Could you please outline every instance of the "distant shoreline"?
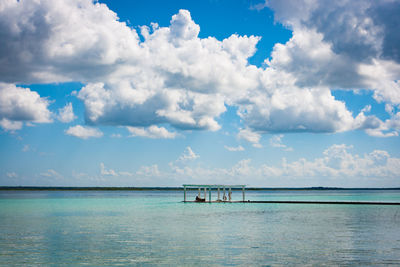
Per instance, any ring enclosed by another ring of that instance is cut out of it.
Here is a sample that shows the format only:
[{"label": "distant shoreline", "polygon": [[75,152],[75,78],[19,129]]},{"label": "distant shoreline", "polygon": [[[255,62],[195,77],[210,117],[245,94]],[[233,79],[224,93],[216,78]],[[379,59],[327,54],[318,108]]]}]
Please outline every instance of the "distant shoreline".
[{"label": "distant shoreline", "polygon": [[[14,190],[23,191],[151,191],[160,190],[164,191],[168,190],[173,191],[183,191],[183,187],[78,187],[48,186],[0,186],[0,191],[10,191]],[[246,187],[246,191],[313,191],[336,190],[400,190],[400,187],[390,188],[351,188],[329,187],[309,187],[295,188],[259,187]]]}]

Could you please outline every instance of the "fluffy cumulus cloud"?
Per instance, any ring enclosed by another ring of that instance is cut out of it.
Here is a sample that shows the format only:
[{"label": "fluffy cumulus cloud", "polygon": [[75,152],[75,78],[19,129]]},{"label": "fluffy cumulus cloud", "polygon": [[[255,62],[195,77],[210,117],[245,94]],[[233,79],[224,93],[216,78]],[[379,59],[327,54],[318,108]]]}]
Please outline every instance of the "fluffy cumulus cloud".
[{"label": "fluffy cumulus cloud", "polygon": [[[347,109],[345,103],[335,99],[330,90],[337,88],[374,90],[376,100],[391,104],[396,115],[400,103],[399,90],[399,58],[396,15],[389,15],[399,9],[397,1],[333,1],[329,3],[317,1],[306,1],[302,3],[286,1],[269,1],[265,4],[275,11],[276,19],[293,30],[293,37],[286,44],[276,44],[266,67],[262,68],[249,64],[248,60],[255,52],[260,37],[232,35],[224,40],[198,37],[200,26],[193,21],[189,11],[181,10],[171,18],[170,26],[160,27],[154,22],[151,27],[143,26],[137,31],[119,20],[116,14],[105,5],[89,0],[63,0],[19,1],[7,0],[0,5],[0,31],[3,42],[0,51],[0,81],[10,83],[33,83],[79,81],[85,84],[76,96],[84,103],[86,122],[91,125],[120,125],[134,127],[136,135],[166,138],[167,132],[155,125],[165,124],[178,129],[198,129],[214,131],[220,129],[219,116],[226,111],[226,106],[236,106],[247,133],[242,133],[243,138],[260,146],[253,134],[292,132],[338,132],[359,129],[363,129],[376,136],[389,136],[398,131],[398,121],[395,117],[385,122],[365,113],[353,114]],[[19,121],[3,115],[0,125],[14,129],[20,128]]]},{"label": "fluffy cumulus cloud", "polygon": [[51,117],[51,113],[48,109],[49,102],[46,98],[42,98],[37,92],[32,91],[28,88],[24,88],[18,87],[12,84],[0,83],[0,126],[6,130],[19,130],[22,126],[23,122],[28,122],[47,123],[52,121]]},{"label": "fluffy cumulus cloud", "polygon": [[315,177],[319,177],[323,176],[328,177],[365,177],[374,178],[397,177],[400,173],[400,159],[391,157],[388,152],[380,150],[375,150],[367,154],[361,155],[351,153],[352,146],[342,145],[333,145],[325,150],[322,157],[309,161],[305,159],[301,159],[290,163],[285,160],[283,160],[281,169],[275,169],[275,173],[288,176],[305,177],[310,176]]},{"label": "fluffy cumulus cloud", "polygon": [[118,62],[134,59],[138,40],[136,32],[126,27],[125,23],[119,22],[116,14],[108,9],[106,5],[86,0],[78,0],[66,1],[60,0],[26,1],[6,0],[0,6],[0,30],[3,42],[0,51],[0,72],[2,81],[22,83],[43,82],[58,82],[76,80],[87,81],[108,73],[109,67]]},{"label": "fluffy cumulus cloud", "polygon": [[[322,186],[348,186],[357,187],[361,184],[373,187],[380,187],[389,186],[397,183],[400,176],[400,158],[391,156],[386,150],[375,150],[361,154],[354,153],[354,146],[343,144],[335,144],[325,149],[318,157],[308,159],[302,158],[290,161],[283,158],[280,163],[274,164],[267,162],[258,164],[247,158],[241,159],[232,165],[222,168],[207,166],[199,160],[200,156],[189,147],[184,150],[181,156],[167,166],[160,166],[156,164],[140,166],[126,170],[119,170],[107,167],[105,163],[100,163],[98,174],[72,173],[77,177],[90,177],[106,185],[113,185],[107,182],[118,181],[132,187],[132,183],[149,186],[149,184],[175,186],[180,185],[189,181],[193,183],[204,183],[247,184],[251,186]],[[42,172],[38,176],[49,180],[67,181],[65,176],[52,169]],[[4,174],[10,179],[18,179],[22,177],[15,172],[9,171]],[[248,184],[250,180],[252,184]]]},{"label": "fluffy cumulus cloud", "polygon": [[[275,10],[275,19],[293,30],[293,37],[286,44],[276,44],[270,60],[267,62],[270,68],[294,77],[296,85],[302,88],[313,88],[326,87],[332,89],[364,89],[373,90],[375,99],[379,102],[386,102],[398,111],[400,100],[400,89],[398,81],[400,77],[400,41],[397,26],[400,22],[399,16],[395,15],[400,9],[400,3],[396,1],[352,1],[348,0],[327,2],[310,0],[300,1],[266,1],[265,5]],[[390,136],[397,135],[399,129],[393,123],[396,119],[397,112],[392,112],[392,119],[385,122],[380,121],[375,118],[362,115],[352,126],[350,117],[344,114],[342,109],[340,114],[349,118],[347,123],[335,129],[362,128],[367,129],[367,133],[377,136]],[[360,121],[363,116],[364,122]]]},{"label": "fluffy cumulus cloud", "polygon": [[180,157],[179,157],[177,161],[184,162],[194,160],[200,157],[199,156],[199,155],[194,152],[190,146],[187,146],[184,151]]},{"label": "fluffy cumulus cloud", "polygon": [[64,108],[59,109],[58,120],[64,123],[68,123],[73,121],[76,117],[73,111],[73,108],[72,103],[68,103]]},{"label": "fluffy cumulus cloud", "polygon": [[335,144],[323,151],[321,156],[309,160],[302,158],[290,162],[284,158],[280,165],[276,165],[266,164],[256,165],[252,163],[251,159],[244,159],[239,161],[231,167],[225,168],[205,168],[200,164],[196,166],[170,164],[172,174],[168,172],[162,173],[167,177],[173,177],[185,179],[189,178],[197,182],[215,182],[215,179],[220,179],[221,182],[242,183],[246,183],[250,177],[257,184],[266,186],[287,184],[292,185],[297,183],[301,186],[317,184],[331,186],[341,184],[352,184],[352,186],[359,186],[353,182],[363,182],[370,181],[372,186],[380,186],[389,180],[389,184],[397,181],[400,174],[400,158],[392,157],[387,151],[377,150],[361,155],[352,153],[353,147],[343,144]]},{"label": "fluffy cumulus cloud", "polygon": [[83,139],[94,138],[98,138],[103,136],[103,133],[99,130],[95,128],[86,126],[76,125],[77,126],[72,126],[65,131],[66,134],[69,135],[79,138]]},{"label": "fluffy cumulus cloud", "polygon": [[105,163],[100,163],[100,174],[103,176],[118,176],[118,173],[112,169],[107,169],[104,164]]},{"label": "fluffy cumulus cloud", "polygon": [[153,164],[155,165],[147,166],[141,166],[137,172],[136,171],[136,175],[142,177],[142,176],[149,177],[156,177],[160,176],[161,173],[160,172],[157,164]]}]

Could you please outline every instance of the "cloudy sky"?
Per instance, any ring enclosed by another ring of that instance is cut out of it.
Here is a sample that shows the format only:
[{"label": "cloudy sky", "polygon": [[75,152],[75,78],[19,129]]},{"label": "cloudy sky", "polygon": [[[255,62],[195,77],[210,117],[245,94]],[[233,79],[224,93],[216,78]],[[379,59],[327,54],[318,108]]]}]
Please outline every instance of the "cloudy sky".
[{"label": "cloudy sky", "polygon": [[239,183],[251,186],[292,187],[315,186],[360,187],[400,187],[400,31],[400,1],[388,0],[374,1],[254,0],[164,1],[160,0],[136,1],[46,0],[29,1],[0,0],[0,185],[93,186],[178,186],[184,183]]}]

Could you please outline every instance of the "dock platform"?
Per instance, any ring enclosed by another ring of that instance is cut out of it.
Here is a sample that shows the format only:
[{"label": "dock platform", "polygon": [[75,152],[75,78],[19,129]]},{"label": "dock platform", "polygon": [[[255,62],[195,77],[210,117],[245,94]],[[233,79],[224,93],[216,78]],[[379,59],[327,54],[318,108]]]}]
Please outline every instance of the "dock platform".
[{"label": "dock platform", "polygon": [[[196,184],[183,184],[184,198],[183,203],[254,203],[277,204],[301,204],[334,205],[383,205],[400,206],[400,202],[391,202],[369,201],[316,201],[294,200],[246,200],[245,195],[245,189],[246,185],[238,185],[204,184],[200,185]],[[187,200],[187,190],[199,190],[195,200]],[[232,189],[236,189],[237,191],[241,191],[242,195],[241,200],[233,200],[232,195]],[[212,199],[212,189],[217,190],[217,199]],[[201,191],[204,190],[204,195],[202,199],[201,195]],[[223,197],[221,198],[220,190],[222,190]],[[207,196],[207,191],[208,193],[208,199]],[[226,190],[228,192],[226,195]]]},{"label": "dock platform", "polygon": [[349,201],[277,201],[273,200],[269,201],[254,201],[248,200],[246,201],[208,201],[204,202],[190,201],[184,201],[182,202],[189,203],[256,203],[277,204],[318,204],[339,205],[385,205],[400,206],[400,202],[375,202],[367,201],[369,202],[361,201],[355,201],[357,202]]}]

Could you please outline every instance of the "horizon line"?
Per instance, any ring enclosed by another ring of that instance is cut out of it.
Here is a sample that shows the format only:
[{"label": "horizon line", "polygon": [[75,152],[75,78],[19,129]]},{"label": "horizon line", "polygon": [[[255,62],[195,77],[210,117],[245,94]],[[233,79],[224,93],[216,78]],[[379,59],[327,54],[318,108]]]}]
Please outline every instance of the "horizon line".
[{"label": "horizon line", "polygon": [[[183,186],[120,186],[122,187],[116,186],[0,186],[0,191],[15,190],[30,190],[53,191],[57,190],[66,191],[80,190],[85,191],[113,191],[124,190],[128,191],[153,190],[183,190]],[[292,191],[299,190],[400,190],[400,187],[326,187],[318,186],[316,187],[246,187],[246,190],[294,190]],[[232,188],[233,191],[237,189]]]}]

